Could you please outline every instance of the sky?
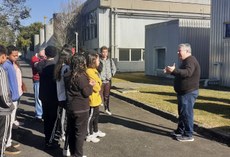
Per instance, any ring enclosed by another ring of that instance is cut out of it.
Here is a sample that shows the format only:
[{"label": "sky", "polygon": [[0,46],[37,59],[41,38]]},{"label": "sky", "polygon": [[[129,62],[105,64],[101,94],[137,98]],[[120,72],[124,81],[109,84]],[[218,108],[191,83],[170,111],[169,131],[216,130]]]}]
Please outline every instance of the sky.
[{"label": "sky", "polygon": [[52,18],[53,14],[54,13],[59,12],[61,9],[61,5],[65,4],[68,0],[27,0],[26,5],[27,6],[32,9],[31,10],[30,15],[31,17],[25,20],[22,20],[21,23],[22,25],[27,26],[35,22],[44,22],[44,16],[48,17],[47,18],[46,23]]}]

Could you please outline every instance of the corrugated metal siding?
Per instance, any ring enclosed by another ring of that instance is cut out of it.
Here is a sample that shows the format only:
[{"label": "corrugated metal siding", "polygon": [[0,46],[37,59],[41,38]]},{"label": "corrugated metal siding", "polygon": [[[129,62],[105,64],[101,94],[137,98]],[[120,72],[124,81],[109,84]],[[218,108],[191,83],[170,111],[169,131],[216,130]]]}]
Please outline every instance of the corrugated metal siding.
[{"label": "corrugated metal siding", "polygon": [[209,77],[212,78],[220,79],[220,84],[224,86],[230,86],[230,72],[229,74],[230,68],[230,39],[224,39],[225,32],[224,31],[224,22],[230,22],[230,1],[228,0],[212,0],[212,5],[211,26],[210,53],[210,72]]},{"label": "corrugated metal siding", "polygon": [[180,19],[179,21],[180,33],[180,37],[179,42],[182,43],[190,43],[192,48],[192,55],[194,55],[197,59],[200,64],[201,68],[201,78],[208,78],[209,74],[209,56],[210,50],[209,52],[210,38],[210,21],[208,20],[192,20]]}]

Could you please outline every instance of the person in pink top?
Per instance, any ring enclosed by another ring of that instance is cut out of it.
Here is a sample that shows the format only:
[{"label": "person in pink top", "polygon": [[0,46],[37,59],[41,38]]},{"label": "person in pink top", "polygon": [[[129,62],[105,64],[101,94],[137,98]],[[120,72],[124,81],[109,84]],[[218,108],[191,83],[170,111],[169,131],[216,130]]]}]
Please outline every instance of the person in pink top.
[{"label": "person in pink top", "polygon": [[[19,63],[16,61],[12,63],[14,64],[13,65],[16,72],[16,76],[18,85],[18,89],[19,97],[17,106],[18,105],[20,104],[20,99],[23,93],[26,92],[26,88],[25,84],[22,79],[22,71],[21,71]],[[13,128],[17,128],[18,126],[23,124],[24,123],[19,123],[16,118],[17,116],[17,112],[16,115]]]}]

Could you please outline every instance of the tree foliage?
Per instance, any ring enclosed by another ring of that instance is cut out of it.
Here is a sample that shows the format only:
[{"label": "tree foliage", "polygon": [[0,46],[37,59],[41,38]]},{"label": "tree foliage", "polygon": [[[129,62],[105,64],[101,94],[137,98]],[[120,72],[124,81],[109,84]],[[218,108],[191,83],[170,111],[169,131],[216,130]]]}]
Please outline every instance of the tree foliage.
[{"label": "tree foliage", "polygon": [[20,26],[20,20],[28,18],[30,15],[30,9],[27,7],[25,5],[26,0],[0,0],[0,26],[4,26],[9,25],[11,26],[13,30],[17,30]]},{"label": "tree foliage", "polygon": [[34,23],[29,26],[21,27],[19,30],[20,33],[19,34],[17,38],[17,47],[18,45],[19,49],[23,49],[21,50],[28,48],[26,47],[30,47],[30,50],[33,50],[34,44],[34,36],[35,34],[39,34],[39,30],[43,27],[43,24],[39,22],[35,23]]},{"label": "tree foliage", "polygon": [[0,44],[2,44],[6,46],[15,42],[15,32],[19,29],[20,25],[20,20],[24,19],[30,16],[29,14],[30,10],[29,8],[25,6],[25,4],[26,0],[0,0]]}]

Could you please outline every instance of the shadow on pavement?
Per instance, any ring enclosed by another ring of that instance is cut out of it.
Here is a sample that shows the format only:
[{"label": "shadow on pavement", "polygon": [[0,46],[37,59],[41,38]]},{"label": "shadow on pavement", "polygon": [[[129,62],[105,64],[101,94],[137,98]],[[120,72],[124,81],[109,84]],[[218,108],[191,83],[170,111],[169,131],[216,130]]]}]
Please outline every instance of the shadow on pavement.
[{"label": "shadow on pavement", "polygon": [[102,115],[101,113],[99,120],[100,123],[110,123],[108,122],[115,124],[124,126],[128,128],[130,128],[136,130],[147,132],[158,134],[164,136],[170,137],[170,132],[172,131],[167,131],[164,129],[169,129],[158,125],[155,126],[157,127],[151,127],[147,125],[143,124],[140,124],[143,122],[137,121],[133,119],[128,118],[119,116],[114,114],[112,116]]},{"label": "shadow on pavement", "polygon": [[[62,157],[62,149],[60,148],[53,150],[44,150],[44,137],[39,136],[32,133],[32,131],[24,129],[25,128],[19,128],[13,131],[13,139],[24,145],[26,145],[30,147],[34,147],[34,148],[45,152],[51,155],[51,156],[58,157]],[[31,154],[34,152],[26,152]]]}]

